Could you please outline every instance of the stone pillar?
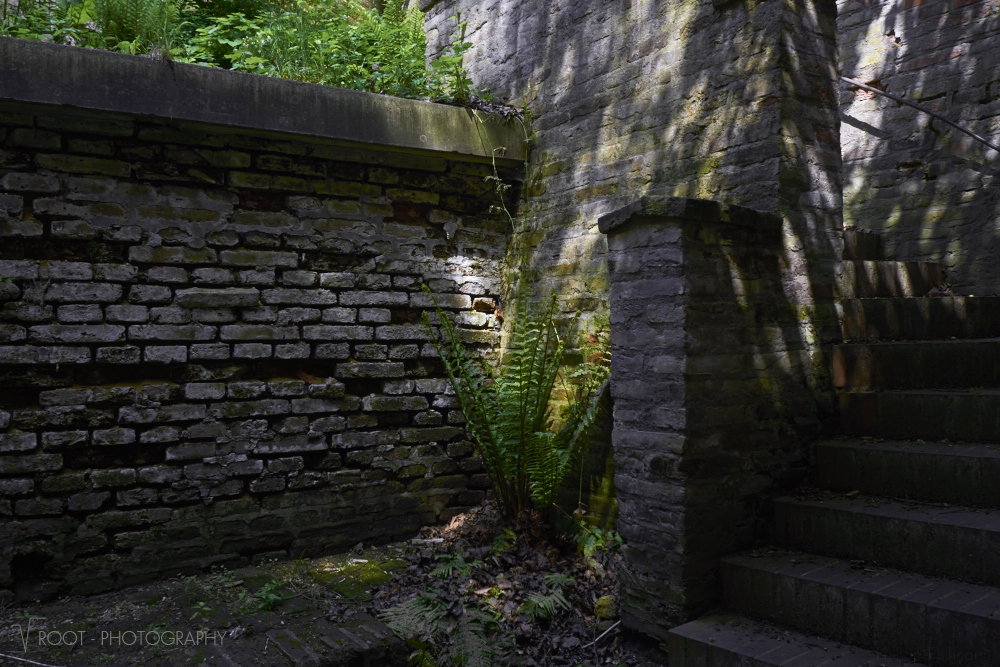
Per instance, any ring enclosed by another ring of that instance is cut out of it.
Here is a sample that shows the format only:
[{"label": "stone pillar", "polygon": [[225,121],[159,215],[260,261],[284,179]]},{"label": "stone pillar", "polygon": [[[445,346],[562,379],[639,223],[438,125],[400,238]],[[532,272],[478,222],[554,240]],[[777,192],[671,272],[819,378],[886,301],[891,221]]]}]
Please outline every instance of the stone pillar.
[{"label": "stone pillar", "polygon": [[787,295],[783,222],[781,217],[700,199],[649,196],[599,220],[609,245],[614,441],[620,531],[625,541],[625,564],[621,575],[623,618],[628,627],[662,639],[668,629],[711,607],[719,599],[719,556],[754,545],[766,531],[770,513],[767,500],[806,472],[805,444],[819,430],[821,398],[808,389],[812,342],[800,336],[798,307]]}]

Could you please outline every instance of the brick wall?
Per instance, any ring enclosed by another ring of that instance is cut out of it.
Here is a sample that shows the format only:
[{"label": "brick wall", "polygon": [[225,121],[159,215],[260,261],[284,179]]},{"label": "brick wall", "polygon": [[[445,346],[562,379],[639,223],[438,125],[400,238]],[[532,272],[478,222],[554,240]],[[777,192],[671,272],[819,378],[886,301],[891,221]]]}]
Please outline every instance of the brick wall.
[{"label": "brick wall", "polygon": [[312,555],[405,536],[481,500],[488,485],[481,464],[463,438],[463,420],[419,319],[429,306],[425,285],[483,351],[494,345],[501,263],[510,224],[496,214],[493,187],[482,179],[493,170],[481,156],[417,154],[178,120],[8,102],[0,106],[0,274],[12,279],[0,285],[0,587],[27,599],[66,592],[86,593],[215,565],[236,565],[264,555]]},{"label": "brick wall", "polygon": [[[584,322],[614,313],[616,295],[609,292],[608,245],[597,226],[599,217],[653,194],[700,198],[780,215],[784,229],[767,253],[778,253],[767,281],[746,280],[746,290],[774,290],[770,296],[797,314],[780,313],[780,326],[765,315],[740,321],[763,359],[783,359],[804,402],[778,411],[774,421],[786,420],[788,440],[756,443],[749,454],[740,428],[714,432],[718,460],[740,461],[749,483],[736,492],[725,485],[725,473],[706,479],[696,492],[720,502],[740,522],[733,532],[706,531],[686,546],[678,564],[702,579],[685,601],[649,594],[669,590],[668,573],[655,569],[670,557],[686,526],[669,525],[666,514],[648,512],[651,502],[685,512],[672,481],[659,472],[653,456],[633,456],[625,437],[639,450],[660,438],[654,417],[619,428],[619,403],[615,402],[615,486],[618,491],[618,526],[626,544],[622,570],[623,618],[628,627],[663,638],[670,623],[707,608],[718,589],[718,555],[766,539],[765,508],[771,495],[801,477],[809,440],[819,436],[835,410],[826,350],[838,334],[833,303],[835,265],[842,249],[841,172],[837,103],[835,7],[832,0],[744,3],[704,0],[675,2],[582,0],[459,0],[452,2],[426,0],[429,53],[443,51],[453,37],[455,8],[468,23],[466,65],[476,87],[487,87],[531,112],[529,133],[536,133],[508,264],[524,276],[557,289],[567,311],[581,310]],[[726,369],[710,366],[649,390],[636,383],[635,393],[648,392],[666,413],[688,394],[688,413],[731,416],[713,403],[713,388],[726,386]],[[708,261],[688,267],[686,277],[672,286],[681,291],[715,287],[722,295],[733,289],[732,277]],[[691,326],[689,340],[725,356],[732,339],[714,334],[709,304],[704,319]],[[659,306],[655,307],[662,335],[689,335]],[[611,322],[612,338],[628,335],[629,321]],[[654,375],[662,360],[638,355]],[[692,521],[721,521],[709,512],[694,512]],[[621,372],[613,359],[613,377]]]},{"label": "brick wall", "polygon": [[[997,191],[1000,155],[931,116],[864,91],[844,89],[841,95],[845,223],[880,233],[888,258],[942,262],[957,293],[981,295],[1000,294],[1000,195]],[[997,68],[997,54],[1000,50],[1000,3],[995,0],[901,0],[882,3],[842,0],[837,4],[842,74],[869,83],[931,109],[1000,145],[1000,72]]]}]

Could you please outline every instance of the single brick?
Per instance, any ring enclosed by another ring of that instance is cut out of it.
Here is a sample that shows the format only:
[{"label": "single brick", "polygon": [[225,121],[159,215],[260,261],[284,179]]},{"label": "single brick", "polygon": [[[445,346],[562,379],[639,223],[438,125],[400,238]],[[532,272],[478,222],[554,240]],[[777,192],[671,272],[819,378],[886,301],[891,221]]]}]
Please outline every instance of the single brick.
[{"label": "single brick", "polygon": [[110,496],[110,492],[99,492],[95,493],[82,493],[71,496],[67,499],[67,506],[70,511],[84,511],[91,512],[97,510],[107,501]]},{"label": "single brick", "polygon": [[8,456],[0,457],[0,474],[21,474],[39,472],[55,471],[61,469],[63,464],[62,454],[34,454],[23,456]]},{"label": "single brick", "polygon": [[76,281],[88,281],[93,279],[93,265],[85,262],[54,261],[50,262],[42,262],[39,267],[39,275],[43,278],[50,278],[53,280]]},{"label": "single brick", "polygon": [[185,398],[191,400],[212,400],[224,398],[226,394],[226,387],[224,383],[192,383],[185,385],[184,390]]},{"label": "single brick", "polygon": [[25,340],[27,337],[27,330],[22,326],[9,324],[0,325],[0,343],[11,343]]},{"label": "single brick", "polygon": [[270,344],[258,343],[236,343],[233,348],[233,358],[257,359],[264,358],[270,358],[272,355],[272,347]]},{"label": "single brick", "polygon": [[416,292],[410,295],[410,303],[411,307],[428,308],[439,307],[449,309],[469,309],[472,305],[472,300],[468,295],[462,294],[426,294],[422,292]]},{"label": "single brick", "polygon": [[7,433],[5,434],[0,434],[0,453],[21,452],[31,451],[37,448],[38,444],[38,436],[34,433]]},{"label": "single brick", "polygon": [[311,349],[309,343],[286,343],[276,345],[274,355],[276,359],[308,359],[311,355]]},{"label": "single brick", "polygon": [[285,327],[262,325],[233,325],[220,327],[220,338],[225,341],[285,340],[299,339],[298,327],[293,326]]},{"label": "single brick", "polygon": [[12,146],[41,149],[50,149],[59,150],[62,146],[61,136],[57,133],[31,128],[16,128],[10,132],[8,140]]},{"label": "single brick", "polygon": [[216,403],[209,406],[208,414],[215,418],[243,418],[287,414],[290,410],[290,405],[287,400],[275,399],[266,399],[255,401]]},{"label": "single brick", "polygon": [[181,434],[181,429],[174,426],[161,426],[143,432],[140,436],[140,442],[143,444],[159,444],[179,441]]},{"label": "single brick", "polygon": [[191,322],[192,310],[173,306],[150,307],[150,319],[152,323],[159,324],[186,324]]},{"label": "single brick", "polygon": [[124,341],[125,335],[125,327],[120,325],[41,325],[29,328],[29,334],[32,340],[41,343],[108,343]]},{"label": "single brick", "polygon": [[42,391],[39,395],[39,404],[45,407],[64,405],[84,405],[92,399],[94,392],[90,389],[82,389],[64,388],[60,389]]},{"label": "single brick", "polygon": [[[4,219],[0,215],[0,237],[19,237],[28,238],[41,236],[44,231],[43,225],[39,222],[28,220]],[[0,199],[0,213],[3,213],[3,206],[4,202]]]},{"label": "single brick", "polygon": [[235,276],[232,271],[227,269],[215,268],[200,268],[192,271],[192,276],[194,284],[210,284],[229,285],[235,283]]},{"label": "single brick", "polygon": [[63,512],[63,500],[57,499],[26,499],[18,500],[15,504],[15,513],[22,516],[35,516],[58,515]]},{"label": "single brick", "polygon": [[255,288],[228,288],[224,289],[192,288],[184,290],[179,290],[176,294],[178,305],[188,308],[219,308],[255,306],[259,304],[260,296],[259,290]]},{"label": "single brick", "polygon": [[193,249],[182,247],[168,247],[132,246],[129,250],[129,260],[133,262],[153,264],[215,264],[218,258],[216,251],[207,248]]},{"label": "single brick", "polygon": [[96,354],[95,361],[99,363],[118,364],[138,364],[141,360],[141,352],[140,348],[133,346],[122,346],[118,347],[102,347],[97,349]]},{"label": "single brick", "polygon": [[129,507],[147,505],[155,503],[158,497],[158,491],[154,489],[144,488],[137,488],[117,492],[116,497],[116,505],[120,507]]},{"label": "single brick", "polygon": [[133,424],[146,424],[160,422],[187,421],[203,420],[206,416],[206,406],[199,404],[178,404],[153,408],[139,408],[130,406],[119,408],[118,423]]},{"label": "single brick", "polygon": [[134,285],[130,287],[128,298],[129,302],[134,304],[153,303],[165,304],[171,301],[173,297],[169,287],[158,285]]},{"label": "single brick", "polygon": [[325,289],[301,289],[285,288],[266,290],[262,293],[262,301],[267,304],[284,305],[317,306],[336,305],[338,297],[335,293]]},{"label": "single brick", "polygon": [[362,398],[362,409],[366,411],[402,411],[425,410],[429,407],[427,400],[421,396],[410,396],[374,397],[371,396]]},{"label": "single brick", "polygon": [[57,317],[60,322],[74,323],[87,322],[98,322],[102,320],[104,316],[101,307],[96,304],[80,304],[78,305],[71,305],[59,306],[57,309]]},{"label": "single brick", "polygon": [[230,358],[230,347],[226,344],[195,344],[190,347],[190,361],[203,360],[225,360]]},{"label": "single brick", "polygon": [[54,450],[67,449],[84,445],[88,442],[89,436],[87,431],[80,430],[76,431],[50,431],[42,434],[42,445],[45,450]]},{"label": "single brick", "polygon": [[353,291],[341,293],[340,298],[340,304],[347,306],[393,306],[406,305],[409,298],[407,294],[402,292]]},{"label": "single brick", "polygon": [[426,328],[421,325],[389,325],[376,327],[375,336],[375,340],[388,340],[392,341],[401,340],[429,340],[431,337]]},{"label": "single brick", "polygon": [[39,264],[33,261],[17,260],[0,260],[0,275],[13,279],[32,280],[39,277]]},{"label": "single brick", "polygon": [[336,371],[336,377],[341,378],[384,378],[401,377],[405,375],[404,364],[399,362],[389,362],[385,363],[371,362],[360,362],[356,363],[345,363],[337,364]]},{"label": "single brick", "polygon": [[350,344],[346,343],[338,343],[336,344],[319,344],[316,346],[315,357],[318,359],[350,359]]},{"label": "single brick", "polygon": [[230,382],[228,386],[228,394],[230,398],[245,399],[256,398],[265,394],[267,389],[266,383],[254,380],[244,381]]},{"label": "single brick", "polygon": [[128,468],[112,469],[94,470],[90,472],[90,478],[95,488],[128,486],[135,483],[136,479],[136,469]]},{"label": "single brick", "polygon": [[182,473],[180,469],[174,467],[164,466],[152,466],[150,467],[142,468],[138,470],[138,479],[140,483],[147,484],[165,484],[174,482],[181,479]]},{"label": "single brick", "polygon": [[26,495],[33,492],[34,488],[34,482],[29,479],[5,479],[0,481],[0,496]]},{"label": "single brick", "polygon": [[111,303],[121,300],[123,291],[121,285],[109,283],[91,283],[70,282],[66,283],[59,283],[51,285],[46,292],[45,301],[62,302],[75,302],[84,303],[88,302]]},{"label": "single brick", "polygon": [[295,253],[272,251],[232,250],[223,250],[221,254],[221,264],[229,266],[274,267],[281,267],[296,268],[298,264],[298,255]]},{"label": "single brick", "polygon": [[53,175],[47,175],[31,173],[19,173],[15,172],[6,174],[0,181],[0,190],[48,193],[57,193],[60,189],[60,183],[59,178]]},{"label": "single brick", "polygon": [[175,345],[173,346],[150,346],[145,348],[144,353],[144,360],[148,362],[163,363],[182,363],[187,361],[187,348],[182,345]]},{"label": "single brick", "polygon": [[207,341],[215,338],[216,328],[211,326],[195,324],[189,325],[138,325],[130,326],[128,330],[128,338],[132,340],[153,341]]},{"label": "single brick", "polygon": [[318,276],[317,272],[297,270],[295,271],[287,271],[283,272],[281,279],[282,284],[294,286],[307,287],[316,284]]},{"label": "single brick", "polygon": [[93,431],[92,438],[93,445],[116,446],[136,443],[136,434],[133,429],[115,428],[99,430]]},{"label": "single brick", "polygon": [[366,326],[356,326],[316,325],[308,325],[303,327],[302,337],[307,340],[337,341],[350,340],[371,340],[373,335],[373,331],[372,327]]},{"label": "single brick", "polygon": [[110,305],[105,308],[105,316],[107,321],[115,323],[119,322],[126,323],[143,323],[149,321],[149,307],[140,305]]},{"label": "single brick", "polygon": [[156,283],[184,283],[188,282],[188,274],[186,270],[182,268],[173,266],[154,266],[149,268],[146,274],[149,281]]},{"label": "single brick", "polygon": [[347,272],[338,272],[336,273],[324,273],[320,275],[319,282],[321,287],[339,289],[350,289],[354,287],[356,279],[355,274]]},{"label": "single brick", "polygon": [[350,308],[328,308],[323,311],[322,318],[322,322],[333,323],[345,323],[347,324],[356,322],[357,310]]},{"label": "single brick", "polygon": [[131,166],[125,162],[107,159],[59,154],[37,154],[34,161],[39,167],[56,171],[84,174],[92,174],[112,176],[123,178],[129,177],[131,173]]}]

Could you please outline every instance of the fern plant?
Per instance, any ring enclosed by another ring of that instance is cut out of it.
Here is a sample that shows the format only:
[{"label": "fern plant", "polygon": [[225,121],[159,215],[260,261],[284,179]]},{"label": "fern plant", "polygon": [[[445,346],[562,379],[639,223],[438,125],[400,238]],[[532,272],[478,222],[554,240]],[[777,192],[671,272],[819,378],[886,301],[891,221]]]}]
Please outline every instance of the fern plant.
[{"label": "fern plant", "polygon": [[[568,404],[562,412],[562,423],[557,429],[551,409],[552,396],[564,361],[565,344],[554,326],[557,304],[554,290],[544,299],[534,301],[523,287],[517,299],[522,308],[512,325],[507,347],[495,372],[467,351],[456,328],[441,309],[437,308],[438,329],[434,328],[425,312],[424,321],[456,393],[467,423],[467,430],[486,466],[500,505],[510,518],[535,506],[547,506],[566,473],[573,454],[582,446],[599,410],[599,389],[593,382],[581,383],[576,390],[567,387]],[[586,362],[591,379],[607,378],[608,366]]]},{"label": "fern plant", "polygon": [[401,603],[382,612],[381,618],[393,631],[406,640],[414,650],[410,657],[410,663],[426,667],[438,664],[431,649],[438,646],[439,657],[445,659],[443,664],[460,665],[467,667],[491,667],[496,656],[489,636],[496,630],[496,622],[489,616],[473,607],[467,607],[458,600],[449,601],[436,591],[419,593],[415,598]]},{"label": "fern plant", "polygon": [[178,28],[179,9],[175,3],[161,0],[94,0],[94,19],[102,34],[107,46],[118,51],[134,54],[143,53],[155,46],[168,50],[173,47]]}]

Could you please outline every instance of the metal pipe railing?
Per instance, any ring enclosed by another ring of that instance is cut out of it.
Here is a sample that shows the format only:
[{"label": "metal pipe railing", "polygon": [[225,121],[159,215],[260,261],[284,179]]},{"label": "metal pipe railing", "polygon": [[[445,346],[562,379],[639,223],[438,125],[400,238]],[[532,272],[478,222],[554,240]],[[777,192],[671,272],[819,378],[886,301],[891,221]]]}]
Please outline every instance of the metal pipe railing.
[{"label": "metal pipe railing", "polygon": [[842,75],[840,78],[845,81],[864,90],[884,96],[897,102],[911,107],[928,114],[977,140],[995,151],[1000,152],[1000,148],[986,139],[963,127],[933,111],[897,96]]}]

